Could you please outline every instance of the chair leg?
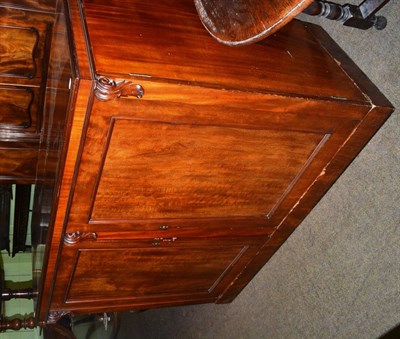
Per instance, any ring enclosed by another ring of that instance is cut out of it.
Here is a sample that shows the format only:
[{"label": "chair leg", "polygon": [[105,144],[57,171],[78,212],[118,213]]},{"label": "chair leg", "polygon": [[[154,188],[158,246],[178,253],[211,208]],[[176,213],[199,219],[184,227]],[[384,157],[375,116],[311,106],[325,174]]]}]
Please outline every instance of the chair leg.
[{"label": "chair leg", "polygon": [[[34,317],[26,317],[22,319],[7,320],[3,318],[0,319],[0,333],[8,330],[12,330],[17,331],[21,329],[33,329],[39,325],[35,321]],[[77,339],[76,337],[70,329],[60,324],[51,324],[45,325],[46,331],[51,331],[49,338],[54,338]]]},{"label": "chair leg", "polygon": [[389,2],[389,0],[365,0],[358,6],[349,4],[343,5],[325,1],[315,1],[307,8],[302,12],[309,15],[324,17],[331,20],[335,20],[340,22],[344,25],[365,30],[374,27],[379,30],[385,29],[387,22],[386,17],[374,15],[376,12]]},{"label": "chair leg", "polygon": [[37,296],[37,292],[34,292],[32,288],[18,289],[16,289],[2,288],[0,298],[1,301],[8,301],[11,299],[17,299],[15,298],[22,299],[31,299]]},{"label": "chair leg", "polygon": [[28,318],[18,319],[8,320],[4,319],[4,318],[0,319],[0,332],[2,332],[8,330],[20,330],[21,328],[28,329],[32,329],[36,327],[36,323],[34,317],[30,317]]}]

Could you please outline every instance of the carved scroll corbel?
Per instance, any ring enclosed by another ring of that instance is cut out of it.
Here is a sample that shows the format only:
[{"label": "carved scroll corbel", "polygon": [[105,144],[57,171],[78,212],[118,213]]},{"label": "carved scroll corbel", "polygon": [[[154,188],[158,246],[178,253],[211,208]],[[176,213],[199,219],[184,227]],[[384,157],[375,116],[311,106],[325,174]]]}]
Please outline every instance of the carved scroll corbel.
[{"label": "carved scroll corbel", "polygon": [[85,240],[89,240],[93,241],[97,240],[97,234],[93,232],[86,232],[88,233],[82,232],[73,232],[71,233],[65,233],[64,238],[64,244],[67,245],[75,245]]},{"label": "carved scroll corbel", "polygon": [[132,96],[138,98],[142,98],[144,94],[144,90],[142,86],[138,84],[135,84],[129,81],[121,81],[117,82],[108,78],[104,77],[98,77],[96,80],[96,86],[94,92],[97,99],[101,101],[106,101],[123,97],[128,97]]}]

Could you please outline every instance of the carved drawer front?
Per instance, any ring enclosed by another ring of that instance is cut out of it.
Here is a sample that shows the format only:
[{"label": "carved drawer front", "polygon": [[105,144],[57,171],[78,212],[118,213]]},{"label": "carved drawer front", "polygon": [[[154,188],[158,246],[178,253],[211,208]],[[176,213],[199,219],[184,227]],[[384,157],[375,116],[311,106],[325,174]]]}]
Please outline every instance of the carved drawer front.
[{"label": "carved drawer front", "polygon": [[129,238],[129,234],[121,239],[111,239],[98,234],[96,239],[86,233],[81,241],[71,245],[64,245],[61,264],[58,276],[58,283],[62,285],[67,284],[67,288],[57,288],[56,291],[66,291],[65,295],[56,295],[54,299],[67,303],[71,310],[92,305],[96,307],[113,305],[114,310],[120,307],[139,307],[148,303],[156,304],[171,303],[176,303],[200,300],[205,301],[215,301],[242,270],[246,264],[255,254],[260,245],[259,239],[227,239],[223,242],[215,239],[199,240],[200,239],[161,238],[144,239],[140,241]]},{"label": "carved drawer front", "polygon": [[27,11],[13,8],[0,7],[0,78],[6,78],[1,81],[22,83],[36,85],[40,85],[43,74],[47,67],[46,46],[50,31],[51,16],[44,13]]},{"label": "carved drawer front", "polygon": [[0,138],[8,133],[22,133],[35,133],[37,130],[39,98],[40,94],[38,88],[24,87],[18,87],[4,86],[0,88],[0,104],[1,108],[0,121]]},{"label": "carved drawer front", "polygon": [[14,148],[14,145],[8,145],[11,147],[7,149],[3,148],[3,145],[0,145],[0,181],[10,181],[14,182],[16,180],[21,183],[25,182],[34,182],[36,178],[36,166],[38,155],[38,150],[33,148]]},{"label": "carved drawer front", "polygon": [[37,71],[37,67],[35,57],[39,36],[38,31],[34,28],[0,26],[0,47],[1,53],[0,74],[4,76],[16,76],[28,78],[31,78],[35,76]]}]

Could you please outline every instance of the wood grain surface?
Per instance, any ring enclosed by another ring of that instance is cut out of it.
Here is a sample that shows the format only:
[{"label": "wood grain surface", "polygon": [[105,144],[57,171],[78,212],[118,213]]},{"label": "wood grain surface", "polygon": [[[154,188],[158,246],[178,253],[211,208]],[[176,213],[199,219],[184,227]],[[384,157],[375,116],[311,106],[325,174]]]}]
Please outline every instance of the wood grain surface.
[{"label": "wood grain surface", "polygon": [[[53,211],[38,311],[39,319],[46,321],[49,312],[77,312],[116,311],[205,302],[229,302],[234,298],[300,223],[392,111],[390,105],[379,92],[345,56],[328,37],[298,21],[293,21],[264,41],[248,46],[233,48],[217,43],[202,27],[193,2],[188,0],[164,0],[148,3],[138,1],[73,0],[68,2],[71,21],[65,20],[70,41],[72,63],[77,68],[71,80],[72,91],[65,132],[63,154],[55,199],[57,208]],[[111,90],[127,85],[145,90],[143,96],[113,94]],[[109,87],[110,95],[96,97],[100,76]]]},{"label": "wood grain surface", "polygon": [[84,11],[91,52],[96,73],[100,75],[119,75],[124,78],[128,76],[148,79],[196,83],[203,86],[233,90],[280,93],[318,97],[350,99],[365,102],[365,98],[337,64],[307,31],[300,22],[295,21],[261,43],[239,48],[232,48],[218,43],[207,33],[200,22],[192,0],[176,0],[172,3],[166,0],[148,3],[143,2],[92,0],[84,2]]}]

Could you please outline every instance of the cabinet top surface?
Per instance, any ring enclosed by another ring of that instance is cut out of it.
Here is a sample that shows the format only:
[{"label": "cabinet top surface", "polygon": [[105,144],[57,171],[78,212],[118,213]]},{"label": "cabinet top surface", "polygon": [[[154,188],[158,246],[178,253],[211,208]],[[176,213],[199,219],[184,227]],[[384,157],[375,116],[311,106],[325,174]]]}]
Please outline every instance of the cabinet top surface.
[{"label": "cabinet top surface", "polygon": [[101,75],[119,75],[123,77],[141,77],[197,84],[212,87],[247,91],[283,93],[302,96],[316,97],[343,98],[366,102],[365,97],[333,58],[324,49],[305,26],[300,21],[293,21],[274,34],[259,43],[240,47],[229,47],[219,43],[209,35],[202,25],[192,0],[161,0],[154,2],[145,2],[137,0],[82,0],[83,12],[92,55],[95,73]]}]

